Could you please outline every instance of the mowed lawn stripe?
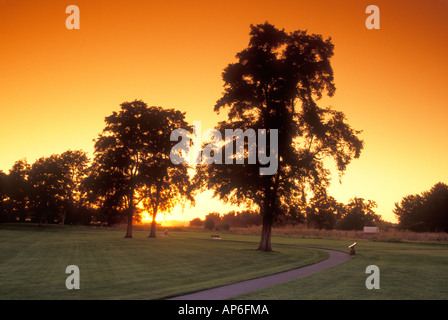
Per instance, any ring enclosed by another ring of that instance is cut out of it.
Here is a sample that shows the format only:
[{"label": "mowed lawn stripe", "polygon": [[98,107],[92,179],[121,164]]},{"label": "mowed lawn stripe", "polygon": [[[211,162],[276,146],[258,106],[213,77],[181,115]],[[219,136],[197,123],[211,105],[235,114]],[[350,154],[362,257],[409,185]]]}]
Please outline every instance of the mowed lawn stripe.
[{"label": "mowed lawn stripe", "polygon": [[[283,271],[314,263],[326,258],[325,254],[317,251],[283,247],[272,253],[267,253],[255,251],[256,243],[249,242],[216,241],[208,239],[210,235],[198,235],[187,232],[174,233],[167,237],[160,236],[155,239],[150,239],[147,232],[135,231],[133,239],[125,239],[122,231],[84,227],[67,226],[63,229],[57,226],[35,227],[15,225],[0,225],[0,299],[160,299]],[[77,265],[80,270],[80,290],[68,290],[65,286],[65,280],[70,275],[65,273],[65,268],[69,265]]]}]

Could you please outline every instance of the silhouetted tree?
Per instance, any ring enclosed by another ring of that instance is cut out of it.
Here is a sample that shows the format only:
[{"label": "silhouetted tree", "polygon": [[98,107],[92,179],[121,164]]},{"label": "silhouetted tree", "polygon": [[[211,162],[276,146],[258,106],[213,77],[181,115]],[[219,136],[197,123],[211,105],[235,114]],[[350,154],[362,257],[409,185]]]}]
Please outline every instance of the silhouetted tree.
[{"label": "silhouetted tree", "polygon": [[48,220],[52,221],[57,220],[64,204],[63,202],[64,194],[66,191],[64,183],[64,175],[61,162],[59,160],[58,155],[54,154],[48,157],[41,157],[32,164],[29,173],[29,182],[32,188],[29,196],[30,198],[30,204],[40,225],[44,222],[48,224]]},{"label": "silhouetted tree", "polygon": [[81,221],[83,209],[81,208],[83,201],[81,189],[81,182],[84,177],[87,166],[89,161],[85,152],[80,150],[75,151],[69,150],[59,155],[55,154],[48,157],[42,157],[34,162],[29,169],[28,178],[30,187],[28,196],[30,201],[30,205],[34,211],[36,217],[40,224],[48,219],[60,221],[63,228],[68,213],[70,223]]},{"label": "silhouetted tree", "polygon": [[58,160],[63,181],[62,182],[63,186],[62,195],[63,207],[61,223],[63,227],[68,213],[69,223],[76,223],[83,219],[83,204],[84,202],[82,186],[82,182],[86,175],[89,162],[89,158],[87,157],[87,153],[81,150],[69,150],[58,156]]},{"label": "silhouetted tree", "polygon": [[98,169],[102,166],[98,163],[99,158],[96,158],[87,169],[86,177],[81,181],[81,189],[84,195],[86,202],[86,208],[90,211],[95,213],[95,222],[99,222],[102,224],[112,225],[123,222],[126,213],[125,198],[122,192],[124,188],[118,183],[119,179],[114,177],[117,175],[110,171],[100,170]]},{"label": "silhouetted tree", "polygon": [[319,193],[309,200],[310,202],[306,209],[306,214],[307,222],[308,226],[312,226],[321,229],[325,229],[329,230],[334,229],[337,221],[344,215],[345,209],[344,204],[340,203],[333,197],[329,196],[325,193]]},{"label": "silhouetted tree", "polygon": [[194,199],[192,195],[192,188],[188,171],[189,167],[187,164],[183,163],[174,164],[171,160],[170,153],[175,143],[171,141],[170,137],[172,132],[177,129],[183,129],[188,130],[190,127],[185,120],[185,113],[172,109],[165,109],[153,107],[149,109],[151,122],[150,126],[151,130],[148,136],[151,142],[150,154],[147,155],[147,161],[141,172],[145,178],[145,186],[140,190],[139,194],[143,199],[142,203],[145,210],[149,213],[152,218],[151,228],[149,237],[156,237],[156,216],[159,211],[168,212],[173,209],[176,205],[181,203],[184,205],[187,200],[194,204]]},{"label": "silhouetted tree", "polygon": [[12,220],[12,216],[8,213],[8,203],[7,198],[8,200],[7,189],[7,174],[5,174],[1,169],[0,172],[0,222],[6,222]]},{"label": "silhouetted tree", "polygon": [[160,107],[149,107],[142,101],[136,100],[132,102],[125,102],[121,104],[121,110],[105,118],[106,126],[95,142],[95,161],[97,165],[97,179],[99,179],[99,190],[116,204],[123,203],[127,214],[127,231],[125,237],[132,238],[132,225],[137,206],[143,199],[147,198],[147,203],[151,205],[153,217],[164,200],[165,205],[170,200],[169,195],[173,195],[173,201],[180,194],[185,195],[188,182],[187,169],[185,165],[172,166],[169,156],[170,149],[174,144],[169,138],[172,130],[180,128],[189,128],[184,119],[184,113],[171,109],[164,109]]},{"label": "silhouetted tree", "polygon": [[[258,208],[263,219],[262,233],[258,250],[271,251],[271,230],[274,220],[281,215],[297,214],[298,208],[303,207],[307,190],[316,192],[329,184],[329,171],[325,169],[323,159],[329,157],[334,159],[341,174],[353,158],[359,158],[364,143],[357,136],[360,132],[354,130],[346,123],[344,113],[328,108],[320,108],[315,102],[326,92],[329,96],[333,96],[335,87],[330,59],[333,55],[333,46],[331,39],[323,40],[322,36],[300,31],[289,33],[279,30],[269,23],[251,26],[250,39],[248,47],[236,55],[238,61],[227,66],[222,75],[225,84],[223,96],[217,101],[214,110],[218,112],[228,107],[228,119],[219,123],[217,128],[224,137],[225,129],[265,129],[268,137],[272,129],[278,129],[278,168],[274,175],[259,175],[260,164],[247,164],[248,151],[255,146],[245,144],[245,164],[198,164],[196,180],[204,188],[214,189],[214,196],[224,201],[234,204],[243,204]],[[273,148],[268,141],[264,155]],[[256,150],[260,148],[257,140]],[[222,153],[226,154],[223,146]]]},{"label": "silhouetted tree", "polygon": [[207,229],[212,229],[216,226],[218,226],[221,222],[222,221],[221,216],[219,213],[215,212],[208,213],[205,217],[204,227]]},{"label": "silhouetted tree", "polygon": [[381,221],[380,216],[376,214],[374,210],[377,206],[376,202],[372,200],[366,200],[362,198],[355,197],[349,201],[349,203],[345,205],[345,211],[342,217],[338,222],[336,228],[344,230],[362,230],[364,226],[374,226],[378,225]]},{"label": "silhouetted tree", "polygon": [[421,215],[421,210],[420,210],[424,203],[424,200],[422,196],[418,194],[414,195],[408,195],[402,198],[401,203],[395,203],[395,207],[393,211],[397,217],[399,222],[399,227],[410,230],[415,231],[422,231],[425,229],[423,217]]},{"label": "silhouetted tree", "polygon": [[398,219],[400,227],[414,231],[423,231],[436,232],[441,231],[448,232],[448,187],[445,183],[439,182],[432,187],[429,191],[425,191],[419,194],[405,196],[400,203],[395,203],[395,207],[394,212]]},{"label": "silhouetted tree", "polygon": [[17,218],[22,222],[25,221],[29,207],[29,197],[30,191],[29,174],[30,166],[26,160],[19,160],[14,163],[7,176],[8,177],[4,177],[4,191],[7,196],[8,200],[8,207],[11,211],[12,215]]},{"label": "silhouetted tree", "polygon": [[222,219],[222,223],[226,223],[227,224],[231,227],[247,227],[257,225],[261,225],[262,221],[262,220],[259,214],[255,212],[248,210],[244,210],[240,212],[238,212],[232,211],[223,215],[221,219]]},{"label": "silhouetted tree", "polygon": [[195,218],[190,221],[190,226],[199,227],[200,227],[204,226],[204,221],[203,221],[199,218]]},{"label": "silhouetted tree", "polygon": [[204,224],[204,228],[209,230],[213,230],[218,223],[220,222],[219,215],[217,220],[215,215],[214,217],[213,214],[209,214],[205,217]]},{"label": "silhouetted tree", "polygon": [[262,220],[259,214],[255,212],[248,210],[243,210],[243,211],[237,213],[237,219],[240,220],[240,226],[245,227],[253,226],[257,226],[262,224]]},{"label": "silhouetted tree", "polygon": [[425,217],[426,224],[429,231],[438,232],[443,231],[448,233],[448,185],[444,183],[439,182],[432,187],[429,191],[423,193],[423,197],[425,200],[424,206],[422,210]]}]

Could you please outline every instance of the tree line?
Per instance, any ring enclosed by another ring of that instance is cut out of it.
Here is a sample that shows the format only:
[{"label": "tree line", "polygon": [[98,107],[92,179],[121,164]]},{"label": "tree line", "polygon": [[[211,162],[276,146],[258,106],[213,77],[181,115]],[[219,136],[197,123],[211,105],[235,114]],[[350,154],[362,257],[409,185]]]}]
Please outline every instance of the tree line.
[{"label": "tree line", "polygon": [[63,226],[67,223],[88,224],[93,220],[112,224],[126,221],[128,226],[125,237],[132,237],[133,222],[144,209],[153,217],[150,237],[155,237],[156,216],[159,211],[168,211],[179,203],[194,202],[191,180],[187,171],[188,167],[182,164],[174,165],[170,160],[170,152],[173,144],[170,140],[170,134],[174,129],[188,126],[184,119],[185,113],[172,109],[164,109],[160,107],[149,107],[142,101],[136,101],[121,103],[121,110],[105,118],[106,126],[95,141],[93,160],[88,159],[86,152],[79,150],[43,157],[30,164],[25,160],[17,160],[7,174],[0,171],[0,219],[4,221],[34,221],[40,224],[57,222]]},{"label": "tree line", "polygon": [[[305,206],[296,210],[298,214],[294,216],[281,216],[276,219],[273,224],[278,226],[287,225],[295,225],[299,224],[306,225],[310,228],[323,229],[330,230],[334,229],[345,230],[361,230],[366,226],[382,226],[388,224],[374,211],[378,204],[374,201],[356,197],[352,199],[346,204],[336,201],[334,197],[326,195],[316,195],[310,199]],[[207,214],[203,220],[196,218],[190,221],[190,226],[197,227],[203,227],[210,230],[228,230],[232,227],[239,227],[246,228],[252,226],[258,226],[262,225],[262,218],[257,211],[244,210],[242,211],[231,211],[225,214],[221,214],[214,212]]]},{"label": "tree line", "polygon": [[87,173],[88,158],[85,152],[70,150],[58,155],[54,154],[48,157],[43,157],[30,164],[25,160],[17,160],[7,174],[0,170],[0,221],[20,221],[33,220],[41,224],[50,221],[60,221],[63,225],[66,221],[70,223],[90,223],[89,214],[87,208],[86,187],[83,183],[83,179]]}]

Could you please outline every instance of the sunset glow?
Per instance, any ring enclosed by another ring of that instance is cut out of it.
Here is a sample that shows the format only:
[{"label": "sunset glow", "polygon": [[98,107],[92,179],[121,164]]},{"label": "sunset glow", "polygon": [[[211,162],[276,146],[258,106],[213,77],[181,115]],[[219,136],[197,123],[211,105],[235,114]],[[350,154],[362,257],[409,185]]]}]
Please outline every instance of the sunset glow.
[{"label": "sunset glow", "polygon": [[[156,216],[156,223],[161,225],[164,227],[181,226],[188,225],[188,222],[184,221],[177,220],[175,219],[179,217],[177,216],[171,216],[168,214],[164,214],[162,213]],[[148,212],[143,212],[141,215],[141,221],[136,223],[137,225],[140,224],[148,225],[152,223],[152,218]]]},{"label": "sunset glow", "polygon": [[[335,75],[335,97],[319,100],[320,106],[331,106],[345,113],[347,120],[354,129],[361,130],[365,146],[360,158],[350,163],[340,183],[336,174],[328,193],[344,203],[355,196],[377,201],[377,212],[384,220],[396,222],[392,209],[403,196],[428,190],[437,182],[448,182],[448,139],[446,84],[448,45],[448,2],[444,0],[412,1],[374,1],[381,10],[381,30],[369,30],[365,27],[366,9],[370,1],[348,0],[337,1],[265,0],[235,1],[156,1],[130,0],[125,2],[105,1],[0,1],[0,109],[0,169],[7,173],[15,161],[26,158],[29,164],[41,157],[70,150],[82,149],[93,156],[93,141],[104,128],[104,118],[119,109],[119,103],[140,99],[151,105],[185,110],[188,122],[201,121],[203,130],[214,127],[226,114],[217,114],[212,110],[223,91],[222,71],[249,42],[249,25],[267,21],[288,32],[300,29],[332,38],[336,53],[331,61]],[[227,213],[233,208],[213,199],[210,191],[196,197],[196,207],[175,208],[171,214],[159,214],[157,220],[164,225],[173,220],[190,220],[196,217],[204,218],[209,212]],[[80,30],[67,30],[65,8],[73,3],[80,8]]]}]

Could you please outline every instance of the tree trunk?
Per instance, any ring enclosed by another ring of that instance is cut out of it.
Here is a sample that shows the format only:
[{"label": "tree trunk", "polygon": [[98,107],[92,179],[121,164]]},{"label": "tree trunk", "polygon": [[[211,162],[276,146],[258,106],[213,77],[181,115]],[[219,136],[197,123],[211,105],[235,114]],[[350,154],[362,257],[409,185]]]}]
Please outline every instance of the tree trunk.
[{"label": "tree trunk", "polygon": [[271,241],[271,231],[273,223],[274,217],[273,211],[275,195],[275,190],[272,190],[271,186],[273,181],[269,178],[267,178],[265,186],[264,200],[260,208],[261,210],[261,214],[263,218],[262,225],[262,231],[259,246],[257,250],[265,252],[272,252]]},{"label": "tree trunk", "polygon": [[125,237],[126,238],[132,238],[133,217],[134,215],[135,208],[134,201],[134,188],[132,187],[130,191],[130,192],[128,200],[128,214],[127,231]]},{"label": "tree trunk", "polygon": [[125,237],[126,238],[132,238],[132,232],[133,218],[134,210],[132,206],[129,209],[128,216],[127,231]]},{"label": "tree trunk", "polygon": [[153,217],[151,225],[150,233],[149,238],[156,238],[156,219],[155,221],[156,215],[153,215]]},{"label": "tree trunk", "polygon": [[271,213],[265,213],[263,216],[263,223],[261,237],[258,249],[256,250],[261,251],[268,252],[272,252],[271,241],[271,231],[273,222],[273,218]]},{"label": "tree trunk", "polygon": [[150,233],[149,238],[156,238],[156,217],[158,209],[158,200],[157,203],[157,207],[155,208],[153,208],[154,212],[152,216],[152,221]]},{"label": "tree trunk", "polygon": [[157,192],[155,204],[153,206],[153,211],[151,227],[149,238],[156,238],[156,217],[158,210],[159,201],[160,197],[160,191],[159,184],[156,185]]}]

